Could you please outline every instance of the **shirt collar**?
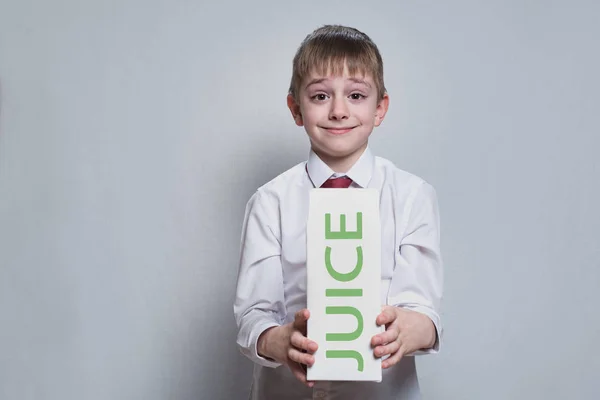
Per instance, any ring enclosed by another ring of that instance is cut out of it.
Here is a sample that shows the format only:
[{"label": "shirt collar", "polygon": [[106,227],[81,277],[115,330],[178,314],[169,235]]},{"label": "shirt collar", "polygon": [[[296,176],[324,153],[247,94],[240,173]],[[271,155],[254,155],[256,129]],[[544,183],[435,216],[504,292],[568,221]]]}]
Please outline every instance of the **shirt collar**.
[{"label": "shirt collar", "polygon": [[366,188],[371,180],[374,164],[374,157],[368,146],[361,156],[346,174],[337,174],[319,158],[317,154],[311,149],[306,167],[309,177],[315,187],[318,188],[328,179],[333,176],[348,176],[356,184],[362,188]]}]

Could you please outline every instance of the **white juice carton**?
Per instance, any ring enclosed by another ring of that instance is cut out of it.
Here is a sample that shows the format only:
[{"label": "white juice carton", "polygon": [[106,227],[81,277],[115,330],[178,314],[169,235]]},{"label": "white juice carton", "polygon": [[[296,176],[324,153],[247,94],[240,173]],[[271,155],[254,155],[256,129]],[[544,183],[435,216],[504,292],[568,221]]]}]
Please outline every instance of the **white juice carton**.
[{"label": "white juice carton", "polygon": [[376,317],[381,312],[380,293],[381,265],[381,234],[379,208],[379,192],[374,189],[328,189],[311,189],[307,231],[307,307],[311,313],[307,325],[307,337],[316,342],[320,346],[315,355],[315,364],[307,369],[307,380],[312,381],[382,381],[381,359],[374,357],[370,339],[385,329],[376,325]]}]

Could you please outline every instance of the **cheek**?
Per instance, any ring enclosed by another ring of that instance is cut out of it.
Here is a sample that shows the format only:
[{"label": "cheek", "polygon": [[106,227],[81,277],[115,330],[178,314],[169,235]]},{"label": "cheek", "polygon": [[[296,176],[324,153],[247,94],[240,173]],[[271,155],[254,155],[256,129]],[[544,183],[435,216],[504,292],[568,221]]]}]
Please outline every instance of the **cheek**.
[{"label": "cheek", "polygon": [[304,107],[302,111],[302,115],[304,124],[308,125],[313,124],[319,121],[323,118],[323,110],[318,107],[310,106],[308,107]]},{"label": "cheek", "polygon": [[374,109],[368,108],[366,109],[361,109],[359,113],[356,114],[362,124],[367,124],[369,125],[374,123],[375,122],[376,110]]}]

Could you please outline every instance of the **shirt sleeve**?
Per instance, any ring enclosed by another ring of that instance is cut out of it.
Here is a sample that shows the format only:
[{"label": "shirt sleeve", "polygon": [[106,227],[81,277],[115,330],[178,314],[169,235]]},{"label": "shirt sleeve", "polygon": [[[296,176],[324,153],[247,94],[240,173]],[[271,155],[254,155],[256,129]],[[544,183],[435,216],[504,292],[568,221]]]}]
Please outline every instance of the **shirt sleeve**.
[{"label": "shirt sleeve", "polygon": [[438,353],[443,332],[440,318],[439,309],[443,291],[443,265],[440,250],[440,228],[439,211],[436,192],[432,186],[426,182],[421,182],[406,203],[406,213],[407,219],[403,231],[400,235],[399,251],[396,252],[395,267],[388,295],[388,304],[419,312],[429,317],[435,326],[437,338],[433,348],[417,351],[411,355]]},{"label": "shirt sleeve", "polygon": [[285,315],[282,268],[280,256],[281,252],[280,237],[278,233],[277,210],[272,199],[267,195],[257,191],[249,201],[246,207],[242,229],[240,257],[236,293],[234,304],[234,314],[238,328],[237,343],[242,353],[254,362],[267,367],[276,367],[281,365],[258,355],[257,342],[260,334],[268,328],[281,325]]}]

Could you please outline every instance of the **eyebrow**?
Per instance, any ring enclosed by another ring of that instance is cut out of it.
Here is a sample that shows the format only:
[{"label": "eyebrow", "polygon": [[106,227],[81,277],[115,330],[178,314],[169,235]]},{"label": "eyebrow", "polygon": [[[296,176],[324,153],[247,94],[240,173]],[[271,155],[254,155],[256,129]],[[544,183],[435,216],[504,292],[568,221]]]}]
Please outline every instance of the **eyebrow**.
[{"label": "eyebrow", "polygon": [[370,88],[371,86],[368,82],[362,79],[356,78],[349,78],[349,80],[351,80],[353,82],[364,85]]},{"label": "eyebrow", "polygon": [[309,82],[305,87],[305,90],[310,86],[312,85],[321,83],[327,80],[327,78],[321,78],[317,79],[314,79]]},{"label": "eyebrow", "polygon": [[[347,79],[355,83],[363,85],[371,89],[371,85],[366,81],[362,79],[352,77]],[[309,86],[321,83],[328,80],[328,78],[317,78],[319,79],[314,79],[309,82],[305,87],[305,91]]]}]

